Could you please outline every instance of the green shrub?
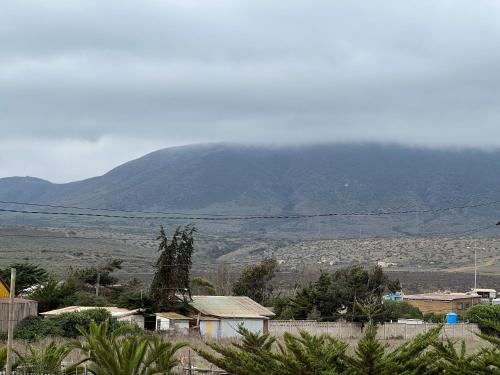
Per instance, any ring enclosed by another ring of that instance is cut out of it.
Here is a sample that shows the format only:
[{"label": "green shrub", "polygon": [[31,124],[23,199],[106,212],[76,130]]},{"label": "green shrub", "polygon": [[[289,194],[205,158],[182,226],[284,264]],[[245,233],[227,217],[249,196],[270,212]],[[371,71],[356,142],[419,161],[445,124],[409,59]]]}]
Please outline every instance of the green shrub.
[{"label": "green shrub", "polygon": [[500,322],[500,305],[476,305],[471,307],[466,311],[464,315],[464,319],[472,323],[476,323],[479,327],[483,333],[489,334],[493,334],[494,332],[491,328],[486,322]]},{"label": "green shrub", "polygon": [[66,313],[49,318],[49,319],[54,321],[56,325],[62,329],[64,337],[76,338],[80,335],[77,327],[82,327],[86,329],[89,327],[91,320],[99,324],[109,319],[111,330],[115,329],[118,323],[116,319],[111,317],[110,313],[103,309],[93,309],[79,312]]},{"label": "green shrub", "polygon": [[77,338],[80,334],[77,327],[82,327],[87,329],[92,321],[99,324],[109,319],[110,329],[113,330],[122,325],[114,318],[112,318],[110,313],[103,309],[94,309],[86,311],[67,313],[52,317],[44,318],[38,317],[25,319],[16,330],[16,337],[20,339],[35,341],[50,336],[58,336],[72,338]]},{"label": "green shrub", "polygon": [[409,304],[405,302],[389,301],[384,301],[380,314],[379,318],[378,315],[376,320],[381,321],[396,321],[400,318],[409,319],[422,319],[423,315],[421,311],[416,307]]},{"label": "green shrub", "polygon": [[16,329],[15,333],[15,337],[19,339],[33,341],[37,341],[43,338],[50,336],[63,336],[64,333],[61,327],[56,324],[53,320],[40,317],[30,317],[21,322]]},{"label": "green shrub", "polygon": [[434,323],[442,323],[446,322],[446,315],[442,314],[427,313],[423,315],[423,320],[427,322]]}]

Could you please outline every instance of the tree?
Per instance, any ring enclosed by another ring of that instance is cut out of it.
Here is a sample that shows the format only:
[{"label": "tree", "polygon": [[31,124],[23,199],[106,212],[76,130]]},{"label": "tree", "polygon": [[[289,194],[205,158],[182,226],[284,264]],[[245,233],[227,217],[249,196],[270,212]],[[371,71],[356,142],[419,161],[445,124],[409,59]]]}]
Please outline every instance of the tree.
[{"label": "tree", "polygon": [[176,352],[187,344],[183,343],[171,344],[156,336],[150,341],[144,336],[129,334],[128,329],[118,329],[110,333],[109,322],[105,321],[99,324],[92,322],[88,329],[80,328],[80,333],[83,337],[83,342],[75,343],[74,347],[80,349],[86,357],[75,366],[86,363],[88,371],[95,375],[138,375],[171,374],[174,367],[179,363],[175,356]]},{"label": "tree", "polygon": [[73,276],[77,278],[83,282],[92,285],[96,285],[98,281],[101,286],[106,286],[114,284],[119,280],[112,275],[113,272],[122,268],[123,260],[113,259],[108,261],[100,266],[77,269],[72,269],[71,272]]},{"label": "tree", "polygon": [[332,273],[322,272],[317,281],[313,282],[299,290],[294,297],[285,306],[281,300],[278,313],[286,310],[288,316],[291,312],[294,319],[307,319],[314,309],[316,316],[320,316],[322,320],[334,321],[341,317],[354,321],[365,321],[370,320],[359,307],[363,305],[374,306],[376,311],[382,310],[382,295],[390,281],[379,266],[366,271],[360,266],[354,266],[342,269]]},{"label": "tree", "polygon": [[276,259],[272,258],[264,259],[259,265],[254,265],[246,267],[238,280],[233,286],[233,295],[242,296],[247,296],[257,302],[262,304],[266,302],[272,294],[273,288],[272,284],[269,282],[274,278],[278,265]]},{"label": "tree", "polygon": [[30,263],[15,263],[3,269],[0,269],[0,276],[9,286],[10,280],[11,268],[16,268],[16,294],[31,287],[35,286],[48,280],[49,276],[47,271],[43,268],[38,265]]},{"label": "tree", "polygon": [[192,264],[192,255],[194,251],[194,240],[193,236],[196,231],[195,226],[188,225],[183,228],[178,226],[171,240],[169,242],[163,227],[160,228],[160,233],[157,239],[159,242],[158,250],[160,254],[155,266],[156,270],[150,289],[150,297],[157,309],[165,311],[173,309],[177,304],[177,299],[176,294],[179,293],[190,298],[190,272]]},{"label": "tree", "polygon": [[216,289],[213,284],[209,281],[201,277],[196,276],[191,278],[191,282],[192,288],[195,292],[196,294],[201,295],[215,295],[216,293]]},{"label": "tree", "polygon": [[64,344],[58,345],[52,341],[51,342],[37,346],[28,345],[27,351],[23,353],[16,351],[18,358],[16,365],[21,368],[27,373],[35,375],[38,374],[61,374],[61,364],[73,349],[69,346]]},{"label": "tree", "polygon": [[495,330],[491,328],[490,322],[500,322],[500,305],[475,305],[466,310],[464,315],[464,319],[477,324],[483,333],[494,334]]},{"label": "tree", "polygon": [[228,372],[235,375],[312,375],[357,374],[361,375],[412,374],[439,374],[439,372],[431,372],[435,359],[430,352],[433,343],[437,342],[441,327],[432,329],[425,334],[419,335],[396,349],[389,350],[388,345],[381,343],[376,336],[376,328],[373,322],[369,322],[362,337],[359,341],[354,355],[350,355],[347,351],[348,345],[334,337],[329,335],[314,336],[303,331],[297,336],[285,333],[282,342],[276,342],[275,338],[268,334],[252,333],[242,327],[237,331],[242,335],[242,343],[235,342],[230,346],[212,342],[206,343],[214,352],[208,352],[203,349],[194,348],[205,359]]},{"label": "tree", "polygon": [[228,263],[223,262],[218,264],[215,276],[215,282],[216,290],[219,295],[229,295],[231,292],[231,280]]},{"label": "tree", "polygon": [[383,305],[381,306],[380,313],[376,315],[375,320],[381,322],[396,321],[400,318],[411,319],[422,319],[423,315],[421,311],[416,307],[402,301],[384,301]]}]

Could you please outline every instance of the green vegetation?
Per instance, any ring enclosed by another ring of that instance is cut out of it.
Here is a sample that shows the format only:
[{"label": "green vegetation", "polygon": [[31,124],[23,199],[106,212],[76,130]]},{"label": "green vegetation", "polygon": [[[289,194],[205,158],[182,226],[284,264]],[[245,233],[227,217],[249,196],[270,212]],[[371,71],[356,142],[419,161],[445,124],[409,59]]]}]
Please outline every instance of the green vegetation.
[{"label": "green vegetation", "polygon": [[29,345],[25,355],[16,351],[18,359],[15,364],[15,367],[22,369],[24,373],[35,374],[61,374],[61,364],[65,358],[69,355],[72,349],[69,345],[58,345],[52,341],[37,347]]},{"label": "green vegetation", "polygon": [[[379,266],[366,271],[362,266],[353,266],[330,273],[323,272],[318,280],[299,290],[292,298],[281,298],[276,301],[275,308],[277,316],[282,319],[309,319],[313,317],[318,320],[335,321],[341,317],[351,321],[366,321],[369,319],[360,307],[364,305],[374,306],[377,312],[374,316],[374,320],[383,320],[384,308],[382,304],[383,293],[389,288],[394,289],[398,281],[390,280]],[[391,304],[392,311],[385,309],[386,314],[396,320],[395,308]],[[414,314],[417,313],[407,307],[403,314]]]},{"label": "green vegetation", "polygon": [[469,308],[465,313],[463,318],[469,322],[478,324],[479,327],[483,333],[490,334],[494,334],[499,331],[491,327],[491,322],[500,322],[500,305],[476,305]]},{"label": "green vegetation", "polygon": [[160,254],[155,266],[156,272],[150,287],[150,296],[155,307],[160,311],[166,311],[175,309],[178,304],[176,294],[181,294],[186,298],[190,298],[190,273],[192,262],[191,258],[194,250],[194,240],[193,235],[196,231],[194,226],[189,225],[184,227],[178,227],[175,232],[171,240],[169,241],[162,226],[158,237],[159,243],[158,250]]},{"label": "green vegetation", "polygon": [[15,334],[16,338],[33,341],[52,336],[57,336],[71,338],[75,338],[79,336],[79,327],[88,328],[91,322],[95,322],[100,323],[105,321],[109,321],[110,330],[116,329],[122,325],[115,319],[111,317],[110,313],[102,309],[93,309],[80,312],[65,313],[60,315],[45,318],[37,317],[25,320],[16,330]]},{"label": "green vegetation", "polygon": [[272,297],[273,287],[271,281],[274,277],[278,266],[277,260],[270,258],[264,260],[258,265],[249,266],[245,268],[242,274],[233,287],[233,295],[242,296],[247,296],[259,303],[264,304]]},{"label": "green vegetation", "polygon": [[379,315],[377,320],[383,322],[396,321],[400,318],[409,319],[422,319],[423,315],[421,311],[416,307],[402,301],[384,301]]},{"label": "green vegetation", "polygon": [[195,276],[191,278],[191,284],[192,292],[197,295],[215,295],[217,294],[215,286],[208,280],[205,279],[197,276]]},{"label": "green vegetation", "polygon": [[16,268],[16,294],[28,288],[35,286],[48,280],[49,276],[47,270],[37,265],[30,263],[14,263],[0,270],[0,276],[9,286],[10,280],[11,268]]},{"label": "green vegetation", "polygon": [[[345,374],[353,375],[378,374],[398,374],[431,375],[447,374],[451,375],[468,374],[500,374],[500,340],[494,336],[480,335],[491,343],[491,347],[483,348],[476,353],[468,354],[463,341],[460,350],[456,350],[456,342],[451,340],[440,341],[439,336],[442,326],[438,327],[418,336],[395,349],[390,349],[387,344],[383,344],[376,338],[376,326],[370,320],[352,355],[347,351],[348,345],[329,335],[313,336],[303,331],[297,336],[286,333],[281,344],[268,334],[263,335],[252,333],[240,325],[239,332],[242,336],[242,341],[228,346],[213,342],[207,343],[211,351],[200,348],[194,348],[203,358],[234,375],[322,375]],[[500,323],[493,324],[495,331],[500,333]]]},{"label": "green vegetation", "polygon": [[171,374],[173,368],[179,363],[174,354],[187,344],[182,343],[172,344],[163,340],[156,335],[151,341],[142,336],[130,335],[127,329],[112,330],[107,320],[99,324],[92,322],[87,329],[80,327],[79,330],[84,339],[84,343],[77,343],[75,347],[82,351],[86,356],[78,365],[87,363],[89,372],[96,375],[136,375]]}]

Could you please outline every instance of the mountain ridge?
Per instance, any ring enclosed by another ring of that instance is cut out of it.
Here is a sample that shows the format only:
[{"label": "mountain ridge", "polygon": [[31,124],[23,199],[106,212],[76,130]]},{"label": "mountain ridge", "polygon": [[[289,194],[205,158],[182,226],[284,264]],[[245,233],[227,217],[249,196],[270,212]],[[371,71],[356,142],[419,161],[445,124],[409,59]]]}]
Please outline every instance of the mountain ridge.
[{"label": "mountain ridge", "polygon": [[[348,144],[278,147],[225,144],[203,144],[161,149],[118,166],[103,175],[79,181],[57,184],[33,177],[9,177],[0,179],[0,200],[131,210],[185,210],[192,212],[254,214],[291,214],[358,211],[371,211],[404,208],[431,209],[500,198],[500,151],[458,150],[439,150],[371,144]],[[486,207],[465,212],[452,212],[431,216],[419,219],[430,223],[443,220],[448,224],[459,225],[493,219],[497,208]]]}]

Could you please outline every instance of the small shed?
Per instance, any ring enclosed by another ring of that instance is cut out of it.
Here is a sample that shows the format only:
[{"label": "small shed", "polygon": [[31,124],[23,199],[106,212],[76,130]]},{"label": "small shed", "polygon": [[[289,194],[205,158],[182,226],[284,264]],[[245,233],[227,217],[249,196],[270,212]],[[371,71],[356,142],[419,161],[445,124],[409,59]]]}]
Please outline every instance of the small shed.
[{"label": "small shed", "polygon": [[[14,328],[23,320],[29,317],[33,317],[37,316],[38,310],[38,302],[32,299],[16,297],[14,300]],[[8,329],[9,311],[10,298],[0,298],[0,333],[7,333]]]},{"label": "small shed", "polygon": [[41,313],[40,315],[47,317],[59,315],[66,313],[79,312],[90,310],[99,309],[103,309],[109,312],[111,316],[117,319],[118,321],[137,325],[144,330],[144,317],[140,311],[140,309],[130,310],[125,308],[121,308],[112,306],[103,307],[89,306],[69,306],[66,307]]},{"label": "small shed", "polygon": [[266,333],[268,330],[268,320],[275,315],[273,312],[254,301],[248,297],[240,296],[192,296],[192,300],[189,305],[197,312],[197,316],[192,317],[196,320],[201,336],[214,339],[227,338],[235,338],[240,336],[237,331],[238,326],[242,325],[251,332],[257,332]]},{"label": "small shed", "polygon": [[189,329],[189,322],[190,318],[174,312],[164,312],[160,313],[155,313],[156,319],[156,331],[180,331],[184,333],[188,333]]}]

